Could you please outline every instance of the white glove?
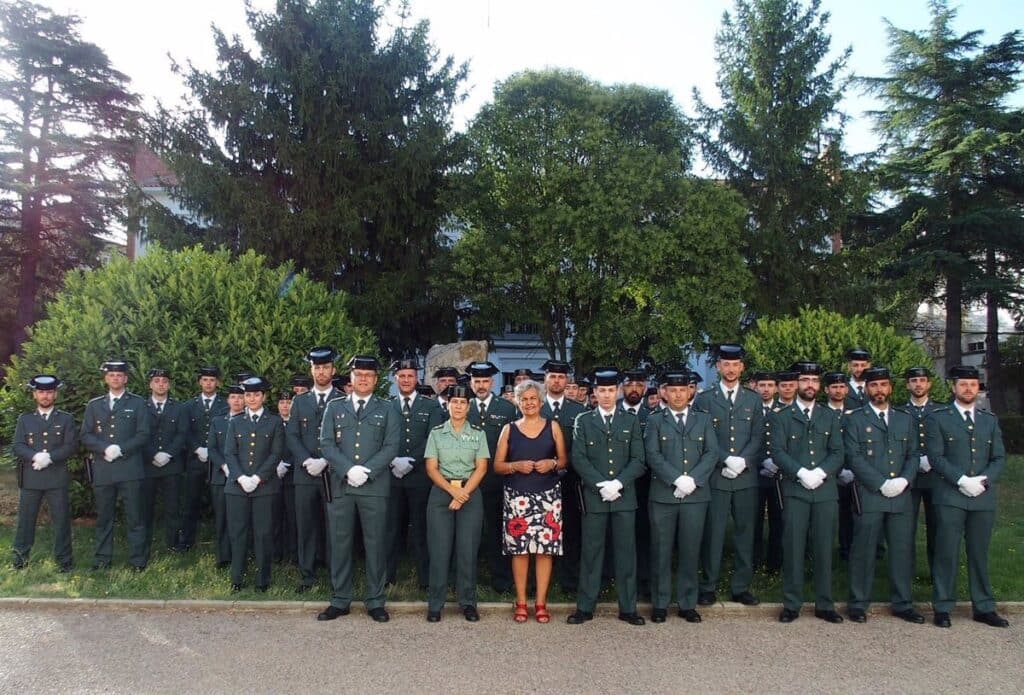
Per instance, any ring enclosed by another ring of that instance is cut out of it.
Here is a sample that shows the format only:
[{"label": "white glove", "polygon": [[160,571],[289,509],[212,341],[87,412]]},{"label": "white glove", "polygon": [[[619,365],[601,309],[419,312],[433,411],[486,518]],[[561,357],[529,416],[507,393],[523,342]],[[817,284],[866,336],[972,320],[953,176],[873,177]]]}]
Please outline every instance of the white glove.
[{"label": "white glove", "polygon": [[32,459],[32,466],[34,470],[39,471],[44,469],[53,463],[50,454],[47,452],[37,452]]},{"label": "white glove", "polygon": [[229,470],[226,464],[221,464],[221,469],[223,473],[226,477],[229,475]]},{"label": "white glove", "polygon": [[839,471],[838,477],[838,482],[843,485],[848,485],[854,481],[855,477],[853,472],[849,469],[844,468]]},{"label": "white glove", "polygon": [[678,477],[673,483],[676,488],[683,493],[683,497],[693,493],[696,489],[696,484],[694,479],[690,476],[685,474]]},{"label": "white glove", "polygon": [[203,446],[195,448],[194,452],[200,461],[204,463],[208,462],[208,448]]},{"label": "white glove", "polygon": [[732,480],[737,478],[738,474],[732,469],[726,466],[721,469],[721,475],[726,478]]},{"label": "white glove", "polygon": [[608,481],[602,481],[596,485],[600,492],[602,499],[606,502],[613,502],[621,497],[621,491],[623,488],[623,484],[617,480],[612,480]]},{"label": "white glove", "polygon": [[809,490],[813,490],[820,486],[822,482],[818,475],[814,471],[804,468],[800,468],[797,473],[797,478],[804,487]]},{"label": "white glove", "polygon": [[240,476],[237,480],[238,483],[246,493],[251,493],[255,491],[258,485],[253,476]]},{"label": "white glove", "polygon": [[392,473],[396,478],[400,479],[413,470],[413,463],[414,459],[410,457],[394,457],[391,463],[391,467]]},{"label": "white glove", "polygon": [[887,480],[880,486],[879,490],[884,497],[889,498],[895,497],[900,493],[896,492],[895,480]]},{"label": "white glove", "polygon": [[724,459],[725,465],[737,475],[743,472],[746,468],[746,463],[742,457],[734,456],[729,456]]},{"label": "white glove", "polygon": [[349,470],[346,476],[348,484],[354,487],[359,487],[367,482],[370,469],[360,465],[354,465]]},{"label": "white glove", "polygon": [[316,477],[320,475],[327,466],[329,462],[324,458],[311,458],[306,460],[303,464],[310,476]]},{"label": "white glove", "polygon": [[675,497],[679,499],[684,499],[687,495],[680,490],[679,488],[675,488],[673,493],[674,497]]},{"label": "white glove", "polygon": [[164,466],[171,461],[171,456],[167,453],[162,451],[158,451],[154,456],[153,462],[156,466],[160,467]]},{"label": "white glove", "polygon": [[922,455],[919,459],[919,472],[926,473],[931,472],[932,468],[926,455]]},{"label": "white glove", "polygon": [[774,476],[779,470],[778,466],[774,463],[772,458],[766,458],[762,463],[762,469],[768,471],[771,476]]},{"label": "white glove", "polygon": [[972,477],[962,476],[957,482],[960,492],[969,497],[974,497],[978,496],[984,492],[985,488],[982,481],[986,479],[985,475]]},{"label": "white glove", "polygon": [[277,475],[279,479],[283,479],[292,465],[284,461],[280,461],[276,469]]},{"label": "white glove", "polygon": [[122,452],[120,446],[115,444],[113,444],[106,447],[104,451],[104,457],[107,462],[111,462],[118,458],[122,456]]},{"label": "white glove", "polygon": [[816,475],[819,479],[819,483],[823,483],[827,477],[827,473],[821,468],[811,469],[812,474]]}]

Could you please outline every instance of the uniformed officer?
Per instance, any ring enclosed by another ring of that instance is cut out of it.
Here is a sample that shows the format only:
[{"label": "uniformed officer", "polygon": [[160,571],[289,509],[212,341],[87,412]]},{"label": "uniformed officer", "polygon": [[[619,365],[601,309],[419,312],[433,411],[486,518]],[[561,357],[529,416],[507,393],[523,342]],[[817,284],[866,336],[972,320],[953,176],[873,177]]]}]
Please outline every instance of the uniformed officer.
[{"label": "uniformed officer", "polygon": [[[849,560],[854,530],[853,507],[852,497],[854,474],[845,462],[837,475],[838,511],[838,537],[840,558],[845,562]],[[838,414],[842,426],[846,416],[855,411],[847,409],[847,397],[849,393],[849,385],[846,374],[842,372],[825,372],[821,378],[826,395],[826,406]]]},{"label": "uniformed officer", "polygon": [[424,449],[431,430],[445,420],[445,413],[436,401],[419,396],[416,391],[418,379],[419,362],[414,354],[407,354],[391,365],[399,395],[391,402],[401,425],[399,453],[390,463],[392,479],[389,505],[387,579],[388,583],[395,583],[400,556],[403,546],[411,549],[420,588],[427,589],[429,572],[426,525],[427,521],[427,500],[432,486],[424,466]]},{"label": "uniformed officer", "polygon": [[740,379],[745,368],[745,349],[739,344],[724,344],[719,347],[716,365],[719,375],[719,386],[700,393],[694,401],[694,409],[710,414],[716,434],[719,459],[709,481],[711,499],[702,542],[703,575],[698,598],[698,605],[712,605],[716,600],[716,590],[721,574],[726,532],[731,517],[733,526],[734,568],[730,583],[731,600],[747,605],[757,605],[759,601],[750,590],[754,572],[753,558],[755,519],[758,509],[758,472],[761,466],[764,429],[764,418],[759,396],[741,385]]},{"label": "uniformed officer", "polygon": [[437,394],[439,404],[446,413],[447,411],[447,402],[445,398],[445,394],[449,386],[455,385],[459,376],[458,370],[454,367],[438,367],[433,374],[435,381],[435,390]]},{"label": "uniformed officer", "polygon": [[[567,592],[575,592],[580,572],[581,532],[582,514],[580,506],[579,489],[580,479],[578,474],[571,466],[561,478],[563,511],[562,543],[563,555],[556,560],[561,587]],[[567,398],[565,392],[568,376],[572,367],[565,361],[549,359],[540,368],[545,373],[544,380],[546,395],[540,411],[541,417],[557,421],[564,435],[567,455],[571,458],[574,424],[577,416],[586,411],[585,407]]]},{"label": "uniformed officer", "polygon": [[792,405],[772,412],[770,416],[771,457],[783,474],[782,487],[784,498],[783,521],[783,607],[778,621],[788,623],[798,618],[803,601],[805,547],[809,536],[814,563],[815,616],[828,622],[838,623],[844,620],[835,610],[832,594],[832,553],[836,527],[837,505],[836,477],[843,463],[842,433],[839,418],[835,412],[816,403],[820,387],[821,366],[813,362],[798,362],[790,368],[799,375],[797,399]]},{"label": "uniformed officer", "polygon": [[164,535],[167,547],[174,552],[180,552],[179,535],[181,524],[181,492],[185,469],[185,457],[189,427],[189,419],[184,404],[169,397],[171,378],[169,370],[161,368],[153,368],[148,371],[150,397],[147,401],[151,423],[151,438],[145,448],[144,462],[145,476],[142,485],[142,500],[143,518],[146,530],[145,545],[145,559],[147,564],[151,554],[155,523],[155,511],[158,497],[162,501],[163,513]]},{"label": "uniformed officer", "polygon": [[915,453],[916,426],[909,414],[890,406],[892,387],[890,372],[886,367],[870,367],[860,375],[865,383],[868,405],[848,415],[843,423],[845,467],[853,471],[861,507],[860,514],[854,516],[854,532],[850,558],[850,599],[848,605],[848,617],[854,622],[865,623],[873,585],[877,545],[883,531],[890,551],[889,574],[891,593],[891,608],[893,615],[911,623],[923,623],[925,618],[913,609],[912,596],[914,530],[910,487],[919,466]]},{"label": "uniformed officer", "polygon": [[313,388],[315,381],[310,375],[300,374],[295,374],[290,381],[291,390],[294,395],[300,395],[307,392]]},{"label": "uniformed officer", "polygon": [[918,462],[918,471],[912,485],[913,527],[917,529],[919,512],[923,504],[924,511],[927,559],[930,577],[933,572],[936,522],[933,491],[937,483],[938,475],[933,472],[925,448],[925,420],[929,414],[943,406],[930,399],[932,384],[931,372],[927,367],[920,366],[907,369],[905,373],[906,383],[910,397],[904,408],[914,419],[917,432],[915,451]]},{"label": "uniformed officer", "polygon": [[436,401],[437,395],[433,387],[427,384],[417,384],[416,391],[419,395]]},{"label": "uniformed officer", "polygon": [[491,362],[474,362],[467,367],[466,373],[469,377],[475,398],[471,401],[468,419],[470,424],[482,428],[487,436],[488,450],[492,455],[492,459],[488,466],[488,471],[480,488],[484,511],[482,541],[483,551],[487,559],[492,588],[499,593],[511,592],[513,585],[511,558],[503,554],[503,524],[502,513],[504,476],[495,473],[493,463],[493,455],[497,450],[498,437],[505,425],[518,418],[518,410],[514,404],[492,395],[493,375],[500,371]]},{"label": "uniformed officer", "polygon": [[[288,561],[293,563],[297,562],[297,541],[294,486],[294,472],[286,435],[283,457],[277,466],[276,473],[280,483],[279,493],[275,498],[274,523],[274,562]],[[296,394],[291,390],[279,392],[277,399],[277,413],[284,423],[286,434],[293,399]]]},{"label": "uniformed officer", "polygon": [[232,384],[227,390],[226,402],[228,410],[223,414],[214,416],[211,421],[205,447],[208,459],[208,478],[214,518],[214,541],[215,557],[218,568],[225,568],[231,564],[231,547],[227,524],[227,517],[225,505],[225,488],[228,472],[225,457],[229,421],[244,412],[244,390],[240,385]]},{"label": "uniformed officer", "polygon": [[427,621],[439,622],[448,590],[448,581],[452,558],[455,564],[456,597],[466,621],[478,622],[476,583],[479,548],[483,518],[482,496],[478,489],[487,472],[490,454],[485,431],[467,421],[469,402],[474,396],[470,388],[456,385],[449,388],[446,395],[449,405],[449,419],[431,429],[425,444],[424,454],[426,474],[433,484],[427,505],[427,539],[429,551],[429,585]]},{"label": "uniformed officer", "polygon": [[317,616],[317,620],[332,620],[349,612],[352,599],[353,543],[357,520],[361,524],[365,553],[366,581],[366,607],[371,618],[377,622],[388,622],[389,615],[384,606],[386,578],[388,505],[391,488],[390,464],[398,453],[401,436],[401,422],[392,405],[374,395],[380,365],[375,356],[356,355],[349,362],[353,392],[349,397],[328,402],[322,423],[320,443],[322,454],[330,464],[333,499],[328,506],[333,594],[329,606]]},{"label": "uniformed officer", "polygon": [[799,374],[791,369],[787,369],[776,373],[777,396],[775,402],[775,407],[780,408],[784,408],[791,405],[795,402],[799,385]]},{"label": "uniformed officer", "polygon": [[660,409],[662,405],[660,393],[657,387],[652,386],[647,389],[645,397],[647,406],[650,412],[655,412]]},{"label": "uniformed officer", "polygon": [[666,407],[649,418],[645,434],[646,463],[651,472],[649,512],[652,544],[652,622],[664,623],[672,593],[672,554],[674,546],[678,550],[677,593],[679,616],[692,623],[701,622],[701,617],[695,608],[698,596],[698,561],[702,534],[710,498],[708,482],[718,459],[718,447],[711,417],[690,407],[691,389],[689,372],[669,369],[658,378],[664,386]]},{"label": "uniformed officer", "polygon": [[221,371],[215,366],[209,365],[198,369],[199,394],[186,403],[186,412],[188,420],[188,454],[184,479],[184,497],[180,549],[187,550],[194,545],[202,509],[203,488],[209,483],[208,449],[207,444],[212,418],[227,414],[228,407],[223,396],[217,395],[221,382]]},{"label": "uniformed officer", "polygon": [[849,392],[846,398],[846,410],[853,410],[865,406],[868,402],[865,391],[865,385],[862,374],[864,370],[871,367],[871,352],[861,347],[850,348],[846,353],[847,368],[849,375]]},{"label": "uniformed officer", "polygon": [[[760,371],[752,373],[752,379],[755,383],[755,388],[760,398],[760,405],[764,426],[761,459],[758,469],[759,477],[758,510],[755,516],[755,528],[754,563],[757,568],[763,563],[766,570],[771,574],[781,571],[782,509],[777,488],[779,470],[770,457],[770,438],[769,413],[776,407],[776,398],[778,390],[776,373]],[[767,541],[764,537],[764,527],[767,519]]]},{"label": "uniformed officer", "polygon": [[530,380],[534,380],[534,375],[531,369],[523,368],[514,370],[513,375],[513,388],[524,381]]},{"label": "uniformed officer", "polygon": [[94,570],[110,567],[113,550],[113,532],[118,496],[122,500],[125,514],[130,566],[136,571],[142,571],[146,565],[145,542],[146,533],[142,507],[141,486],[145,476],[144,465],[145,448],[150,439],[151,419],[144,399],[126,390],[128,364],[119,360],[109,360],[101,366],[109,393],[93,399],[86,406],[80,437],[82,444],[92,455],[91,471],[97,514]]},{"label": "uniformed officer", "polygon": [[259,376],[253,376],[242,382],[246,410],[242,415],[229,421],[224,459],[228,469],[224,492],[228,531],[231,548],[231,570],[232,592],[240,591],[243,585],[249,550],[252,546],[255,563],[255,588],[257,592],[266,592],[271,580],[273,545],[273,504],[280,487],[276,470],[284,452],[285,434],[281,418],[264,407],[266,395],[272,387],[267,380]]},{"label": "uniformed officer", "polygon": [[[638,595],[647,599],[650,595],[650,529],[648,513],[650,481],[650,474],[645,465],[641,474],[634,483],[636,502],[635,520],[636,540],[635,546],[637,574]],[[658,409],[650,407],[648,395],[651,389],[656,396],[658,389],[648,386],[649,373],[646,368],[639,367],[623,370],[622,397],[619,403],[619,408],[636,416],[640,427],[642,441],[646,428],[647,420]]]},{"label": "uniformed officer", "polygon": [[70,414],[55,407],[57,391],[63,384],[58,377],[48,374],[39,374],[30,379],[28,384],[37,407],[31,412],[20,415],[16,425],[12,449],[17,469],[17,478],[20,491],[17,525],[13,547],[13,569],[21,569],[27,564],[34,541],[39,509],[44,498],[46,499],[54,533],[54,556],[60,573],[70,572],[73,565],[69,488],[70,478],[66,462],[78,451],[78,439],[73,418]]},{"label": "uniformed officer", "polygon": [[950,613],[955,604],[961,539],[965,539],[969,586],[974,620],[995,627],[1008,627],[1008,621],[996,612],[994,595],[988,572],[988,554],[994,522],[998,481],[1005,467],[1005,450],[998,420],[993,414],[975,407],[980,384],[978,368],[960,365],[949,370],[955,399],[951,405],[933,412],[926,418],[926,453],[932,469],[940,475],[932,494],[936,510],[936,527],[933,587],[934,624],[941,627],[951,627]]},{"label": "uniformed officer", "polygon": [[324,482],[329,482],[328,461],[323,452],[320,441],[321,424],[328,403],[345,397],[343,391],[334,385],[338,353],[331,345],[311,348],[305,357],[309,363],[313,382],[311,391],[294,397],[286,429],[287,450],[294,465],[293,479],[296,522],[297,560],[301,580],[295,591],[301,594],[309,591],[316,582],[316,571],[318,554],[329,564],[330,550],[327,516],[327,489]]},{"label": "uniformed officer", "polygon": [[636,613],[637,581],[635,518],[637,503],[634,483],[645,471],[642,433],[637,416],[615,407],[621,373],[616,368],[600,368],[592,374],[599,407],[576,416],[573,439],[575,443],[571,463],[581,481],[583,502],[582,545],[576,609],[568,618],[568,624],[579,624],[592,619],[600,589],[606,538],[609,526],[611,530],[620,619],[633,625],[644,625],[644,619]]}]

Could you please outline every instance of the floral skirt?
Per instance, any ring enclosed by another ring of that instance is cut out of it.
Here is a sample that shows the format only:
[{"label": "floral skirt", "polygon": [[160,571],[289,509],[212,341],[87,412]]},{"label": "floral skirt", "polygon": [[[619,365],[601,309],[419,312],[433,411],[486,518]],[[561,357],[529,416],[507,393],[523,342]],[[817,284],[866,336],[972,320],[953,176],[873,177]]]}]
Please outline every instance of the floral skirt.
[{"label": "floral skirt", "polygon": [[531,554],[562,555],[562,504],[560,486],[556,485],[553,489],[542,492],[518,492],[505,487],[503,505],[503,551],[505,555],[520,555]]}]

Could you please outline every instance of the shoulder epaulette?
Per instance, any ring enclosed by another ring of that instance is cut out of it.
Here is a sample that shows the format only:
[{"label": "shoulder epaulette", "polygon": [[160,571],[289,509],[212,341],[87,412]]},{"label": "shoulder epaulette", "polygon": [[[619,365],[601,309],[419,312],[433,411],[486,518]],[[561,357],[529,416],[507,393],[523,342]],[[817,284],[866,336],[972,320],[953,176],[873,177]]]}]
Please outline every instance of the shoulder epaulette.
[{"label": "shoulder epaulette", "polygon": [[[431,429],[435,431],[438,431],[443,429],[447,423],[447,422],[440,424],[433,427]],[[477,429],[479,429],[475,426],[470,423],[469,422],[471,428]]]},{"label": "shoulder epaulette", "polygon": [[88,402],[90,403],[102,400],[108,397],[106,396],[108,395],[102,395],[93,398]]},{"label": "shoulder epaulette", "polygon": [[[468,423],[468,420],[467,423],[471,429],[475,430],[479,432],[485,432],[485,430],[481,427],[472,423]],[[441,425],[434,429],[437,429],[444,426],[445,425]]]}]

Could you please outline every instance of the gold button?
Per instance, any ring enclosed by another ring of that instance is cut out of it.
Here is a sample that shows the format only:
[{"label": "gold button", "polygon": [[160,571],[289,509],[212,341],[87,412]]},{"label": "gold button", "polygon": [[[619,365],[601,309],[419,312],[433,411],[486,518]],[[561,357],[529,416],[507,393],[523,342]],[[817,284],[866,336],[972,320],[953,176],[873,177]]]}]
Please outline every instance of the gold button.
[{"label": "gold button", "polygon": [[614,471],[613,470],[609,470],[609,475],[614,475]]},{"label": "gold button", "polygon": [[353,457],[357,460],[361,457],[358,454]]},{"label": "gold button", "polygon": [[357,443],[356,441],[355,446],[357,449],[360,445],[360,443],[358,442]]},{"label": "gold button", "polygon": [[896,477],[896,473],[894,472],[890,472],[890,477],[892,478]]}]

